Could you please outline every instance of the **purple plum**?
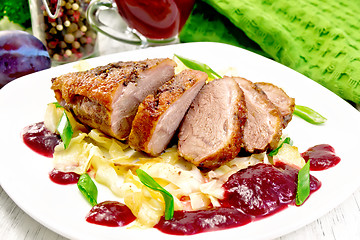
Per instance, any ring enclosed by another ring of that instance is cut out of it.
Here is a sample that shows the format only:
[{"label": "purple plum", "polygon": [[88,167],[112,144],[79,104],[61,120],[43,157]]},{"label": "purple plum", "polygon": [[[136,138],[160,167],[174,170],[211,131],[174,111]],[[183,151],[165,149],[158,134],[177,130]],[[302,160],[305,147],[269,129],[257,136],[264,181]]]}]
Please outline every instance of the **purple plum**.
[{"label": "purple plum", "polygon": [[4,31],[0,31],[0,88],[16,78],[51,67],[51,60],[44,44],[38,39],[32,35],[28,33],[23,31],[13,30],[8,30]]}]

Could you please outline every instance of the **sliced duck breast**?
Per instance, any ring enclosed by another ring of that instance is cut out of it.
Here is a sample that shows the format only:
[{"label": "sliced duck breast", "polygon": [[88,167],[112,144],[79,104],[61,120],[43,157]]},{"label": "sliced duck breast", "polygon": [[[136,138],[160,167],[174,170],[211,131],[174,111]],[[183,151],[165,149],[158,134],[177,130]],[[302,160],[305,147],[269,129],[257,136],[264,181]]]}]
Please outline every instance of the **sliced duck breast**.
[{"label": "sliced duck breast", "polygon": [[145,98],[148,95],[155,92],[159,87],[174,76],[174,69],[176,64],[173,60],[166,58],[160,59],[150,59],[139,61],[119,62],[97,67],[86,71],[80,72],[68,73],[52,79],[52,89],[54,90],[57,101],[68,110],[72,111],[76,118],[84,124],[100,130],[109,135],[121,140],[126,139],[130,132],[133,119],[139,105]]},{"label": "sliced duck breast", "polygon": [[224,163],[236,157],[241,148],[243,127],[246,119],[246,110],[243,92],[232,78],[226,77],[227,78],[217,79],[210,82],[203,87],[192,103],[181,125],[179,130],[178,151],[181,156],[195,165],[202,168],[211,169],[217,168]]},{"label": "sliced duck breast", "polygon": [[252,82],[244,78],[238,77],[234,77],[234,78],[244,93],[247,111],[247,120],[244,127],[243,146],[246,152],[255,153],[263,152],[267,150],[271,150],[276,148],[280,139],[282,132],[282,120],[278,108],[270,101],[265,93]]},{"label": "sliced duck breast", "polygon": [[179,73],[171,80],[167,82],[157,90],[157,92],[146,97],[144,101],[140,105],[132,125],[132,129],[129,138],[129,145],[136,150],[144,151],[152,156],[156,156],[163,152],[169,143],[179,126],[181,121],[193,100],[201,89],[208,77],[206,73],[199,71],[188,69]]},{"label": "sliced duck breast", "polygon": [[274,84],[262,82],[255,83],[257,87],[258,87],[263,91],[264,91],[267,96],[272,103],[277,107],[280,113],[282,120],[283,128],[285,128],[288,124],[291,121],[295,106],[295,99],[288,96],[284,90]]}]

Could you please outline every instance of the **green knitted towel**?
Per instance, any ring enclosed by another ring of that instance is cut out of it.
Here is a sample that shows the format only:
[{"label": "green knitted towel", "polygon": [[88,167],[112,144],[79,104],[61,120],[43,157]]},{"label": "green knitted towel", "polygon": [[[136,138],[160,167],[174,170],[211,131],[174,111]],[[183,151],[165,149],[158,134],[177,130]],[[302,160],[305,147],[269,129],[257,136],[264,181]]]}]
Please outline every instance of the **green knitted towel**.
[{"label": "green knitted towel", "polygon": [[326,87],[346,100],[350,100],[360,104],[360,2],[351,0],[299,0],[295,1],[279,0],[204,0],[221,14],[227,17],[231,22],[245,33],[248,37],[259,45],[264,52],[268,54],[275,60],[305,75]]},{"label": "green knitted towel", "polygon": [[220,14],[212,7],[206,3],[202,1],[196,1],[193,10],[188,20],[180,33],[179,37],[181,42],[219,42],[229,44],[240,47],[264,56],[271,57],[263,51],[258,44],[246,36],[244,32],[233,24],[224,16]]}]

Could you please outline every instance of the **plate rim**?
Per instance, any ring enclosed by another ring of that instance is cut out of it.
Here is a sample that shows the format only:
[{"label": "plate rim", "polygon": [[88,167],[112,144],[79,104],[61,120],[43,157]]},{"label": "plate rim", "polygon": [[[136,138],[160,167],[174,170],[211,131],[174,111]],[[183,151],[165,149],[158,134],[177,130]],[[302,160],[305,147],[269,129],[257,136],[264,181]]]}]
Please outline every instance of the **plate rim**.
[{"label": "plate rim", "polygon": [[[284,70],[287,69],[291,72],[295,72],[296,71],[290,69],[285,66],[264,57],[240,48],[237,48],[233,46],[220,43],[185,43],[170,47],[171,46],[152,48],[154,49],[141,49],[127,52],[115,53],[110,55],[102,56],[86,60],[87,62],[92,63],[98,62],[104,59],[113,59],[117,57],[124,56],[128,57],[132,54],[136,56],[142,53],[146,52],[151,52],[162,49],[165,52],[171,52],[172,48],[182,50],[180,49],[187,48],[191,49],[198,48],[224,48],[235,49],[243,54],[248,55],[256,55],[256,58],[259,58],[265,61],[273,61],[273,64],[278,64],[282,66]],[[10,83],[4,87],[0,91],[0,101],[4,95],[4,93],[22,84],[23,81],[27,81],[27,79],[48,74],[48,73],[59,72],[73,67],[77,62],[74,62],[45,70],[32,74],[22,77]],[[12,196],[14,195],[8,187],[3,185],[4,180],[2,174],[0,174],[0,184],[4,190],[15,203],[25,212],[34,219],[40,223],[44,226],[64,236],[72,238],[74,236],[69,236],[65,233],[60,231],[55,227],[50,225],[45,221],[43,219],[39,219],[38,216],[28,209],[21,203],[17,201]],[[326,92],[331,96],[332,95],[337,97],[340,102],[347,103],[335,94],[326,89],[319,84],[309,79],[311,81],[315,84],[318,84]],[[354,186],[354,190],[345,197],[341,197],[344,199],[342,201],[335,204],[337,206],[342,202],[360,187],[360,183],[358,183],[356,187]],[[288,233],[308,224],[309,222],[305,224],[298,224],[302,226],[300,226],[295,229],[288,230],[284,234]],[[317,219],[323,215],[334,208],[330,208],[326,212],[318,213]],[[208,234],[201,233],[203,234],[193,235],[197,238],[205,236],[208,238]],[[168,239],[174,235],[168,235],[162,234]],[[213,235],[218,235],[217,233],[224,233],[224,231],[218,231]],[[307,77],[296,72],[296,73],[302,76],[300,77],[308,79]],[[0,173],[3,172],[0,168]],[[275,237],[283,235],[283,234],[276,236]],[[215,233],[214,231],[209,233]],[[268,237],[274,237],[273,235]],[[56,68],[58,70],[53,70]],[[2,106],[1,101],[0,106]],[[349,104],[350,108],[352,106]]]}]

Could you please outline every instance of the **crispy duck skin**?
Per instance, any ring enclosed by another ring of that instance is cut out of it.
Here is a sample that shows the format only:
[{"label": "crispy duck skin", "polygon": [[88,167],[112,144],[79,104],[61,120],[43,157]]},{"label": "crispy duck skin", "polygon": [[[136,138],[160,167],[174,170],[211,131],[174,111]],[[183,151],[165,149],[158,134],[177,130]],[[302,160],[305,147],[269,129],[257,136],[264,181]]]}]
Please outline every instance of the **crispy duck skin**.
[{"label": "crispy duck skin", "polygon": [[67,109],[71,111],[80,122],[93,128],[99,129],[105,133],[118,139],[123,140],[127,138],[131,129],[131,125],[139,104],[144,100],[146,96],[154,92],[163,84],[174,76],[174,70],[176,63],[172,60],[168,58],[160,59],[148,59],[141,61],[133,61],[112,63],[81,72],[68,73],[52,79],[52,89],[58,102]]},{"label": "crispy duck skin", "polygon": [[221,79],[217,79],[210,82],[203,87],[191,105],[180,127],[179,134],[178,151],[181,156],[188,161],[201,168],[208,169],[213,169],[236,157],[241,149],[243,128],[246,120],[246,110],[244,96],[243,92],[235,81],[231,77],[226,77]]},{"label": "crispy duck skin", "polygon": [[277,86],[273,84],[264,82],[259,82],[254,84],[258,87],[263,91],[264,91],[267,96],[272,103],[278,108],[282,119],[283,128],[285,128],[291,120],[295,107],[295,99],[288,96],[284,90]]},{"label": "crispy duck skin", "polygon": [[167,146],[178,128],[179,125],[191,103],[205,83],[208,77],[206,73],[199,71],[188,69],[179,73],[171,80],[167,82],[158,89],[157,92],[146,97],[139,107],[133,123],[131,132],[129,136],[129,145],[136,150],[143,151],[152,156],[158,156]]},{"label": "crispy duck skin", "polygon": [[282,134],[282,120],[278,108],[271,102],[263,91],[252,82],[244,78],[238,77],[234,77],[234,78],[244,93],[245,97],[246,107],[248,112],[247,116],[247,120],[244,127],[243,146],[246,152],[251,153],[260,153],[268,150],[272,150],[276,148]]}]

